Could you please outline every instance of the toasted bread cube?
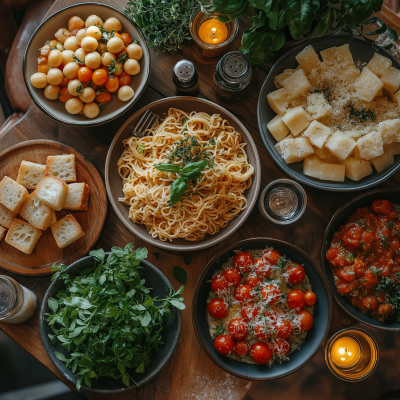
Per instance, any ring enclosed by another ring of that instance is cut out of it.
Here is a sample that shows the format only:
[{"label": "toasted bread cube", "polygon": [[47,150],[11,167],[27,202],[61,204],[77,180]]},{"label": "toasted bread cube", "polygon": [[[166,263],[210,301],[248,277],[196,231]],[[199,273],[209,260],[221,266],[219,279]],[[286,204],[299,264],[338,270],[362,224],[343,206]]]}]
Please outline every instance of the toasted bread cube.
[{"label": "toasted bread cube", "polygon": [[4,237],[7,230],[7,229],[1,226],[0,227],[0,241],[1,241],[3,237]]},{"label": "toasted bread cube", "polygon": [[392,143],[400,142],[400,119],[392,119],[390,120],[383,121],[379,123],[378,124],[378,131],[381,135],[382,140],[383,142],[383,146],[385,147]]},{"label": "toasted bread cube", "polygon": [[313,93],[308,96],[307,101],[307,105],[306,109],[313,119],[318,119],[326,116],[331,113],[332,108],[326,100],[323,92],[316,92],[318,93]]},{"label": "toasted bread cube", "polygon": [[303,135],[309,138],[311,143],[313,145],[322,149],[323,146],[327,139],[331,134],[332,133],[331,128],[328,127],[322,124],[317,121],[312,121],[308,128],[304,131]]},{"label": "toasted bread cube", "polygon": [[320,51],[320,54],[324,62],[331,62],[336,60],[336,51],[337,47],[335,46],[334,46],[327,49]]},{"label": "toasted bread cube", "polygon": [[80,225],[76,219],[72,215],[68,215],[51,226],[51,229],[57,244],[58,248],[64,248],[84,236],[84,233]]},{"label": "toasted bread cube", "polygon": [[370,160],[370,161],[379,174],[381,172],[384,170],[394,163],[394,157],[388,147],[383,154],[377,157]]},{"label": "toasted bread cube", "polygon": [[26,188],[7,176],[5,176],[0,183],[0,203],[2,204],[14,213],[18,213],[22,206],[29,196],[29,194]]},{"label": "toasted bread cube", "polygon": [[52,217],[50,221],[49,226],[47,228],[51,227],[51,226],[57,222],[57,218],[56,213],[54,210],[52,210],[53,214],[52,212]]},{"label": "toasted bread cube", "polygon": [[365,67],[362,71],[361,75],[357,79],[354,85],[357,95],[361,98],[367,101],[372,101],[373,99],[383,87],[384,85],[380,79],[370,70]]},{"label": "toasted bread cube", "polygon": [[345,165],[343,164],[337,164],[325,163],[321,165],[320,170],[320,179],[325,180],[335,181],[342,182],[345,180]]},{"label": "toasted bread cube", "polygon": [[68,184],[69,188],[64,202],[63,209],[76,210],[87,210],[89,194],[89,186],[85,183],[72,183]]},{"label": "toasted bread cube", "polygon": [[276,89],[283,88],[282,82],[290,75],[294,73],[297,70],[293,69],[286,69],[280,74],[275,76],[274,78],[274,82]]},{"label": "toasted bread cube", "polygon": [[17,179],[17,182],[23,186],[28,189],[35,189],[42,178],[43,178],[46,166],[28,161],[23,160],[20,165],[19,171]]},{"label": "toasted bread cube", "polygon": [[336,58],[340,66],[346,65],[350,65],[349,64],[354,66],[354,63],[352,55],[349,49],[349,44],[344,44],[344,45],[337,47],[335,53]]},{"label": "toasted bread cube", "polygon": [[390,69],[382,75],[380,79],[382,82],[384,86],[383,86],[386,91],[392,94],[396,92],[399,88],[400,84],[400,70],[397,69],[393,67],[390,67]]},{"label": "toasted bread cube", "polygon": [[369,160],[373,158],[377,157],[383,154],[384,150],[382,141],[381,134],[375,131],[373,131],[357,140],[356,146],[354,150],[354,156],[359,159]]},{"label": "toasted bread cube", "polygon": [[316,155],[324,161],[324,163],[333,163],[331,164],[339,163],[339,162],[338,158],[333,155],[325,146],[323,148],[319,148],[315,146],[313,146],[314,152]]},{"label": "toasted bread cube", "polygon": [[287,92],[283,89],[279,89],[277,90],[272,92],[267,95],[268,102],[273,111],[277,113],[279,115],[284,115],[288,106],[288,101]]},{"label": "toasted bread cube", "polygon": [[278,142],[281,141],[287,137],[289,133],[289,129],[286,125],[282,120],[282,116],[278,115],[276,115],[267,125],[267,127],[270,132],[273,136]]},{"label": "toasted bread cube", "polygon": [[11,226],[12,222],[17,215],[17,213],[14,213],[2,204],[0,202],[0,225],[1,225],[6,228],[8,228]]},{"label": "toasted bread cube", "polygon": [[308,127],[311,121],[310,117],[307,114],[304,110],[302,106],[299,106],[288,110],[286,114],[282,118],[283,121],[290,130],[293,135],[296,136]]},{"label": "toasted bread cube", "polygon": [[320,168],[321,170],[321,165],[325,162],[316,155],[312,155],[304,159],[303,164],[303,174],[316,178],[320,179],[321,173]]},{"label": "toasted bread cube", "polygon": [[31,254],[37,242],[42,234],[42,231],[38,229],[26,222],[19,219],[15,218],[6,236],[5,241],[12,246],[23,252],[27,254]]},{"label": "toasted bread cube", "polygon": [[68,155],[51,156],[47,157],[46,168],[45,173],[56,177],[66,182],[72,182],[76,181],[76,177],[75,154],[66,154]]},{"label": "toasted bread cube", "polygon": [[53,217],[54,210],[47,205],[41,200],[37,196],[36,191],[34,191],[29,197],[27,201],[24,204],[20,211],[20,215],[26,220],[33,226],[38,229],[45,230],[49,225]]},{"label": "toasted bread cube", "polygon": [[314,151],[308,139],[303,137],[299,138],[291,139],[284,140],[274,145],[278,152],[287,164],[288,164],[300,161],[314,153]]},{"label": "toasted bread cube", "polygon": [[373,172],[370,161],[363,160],[353,157],[349,157],[344,161],[345,169],[345,176],[354,181],[358,181],[365,177],[369,175]]},{"label": "toasted bread cube", "polygon": [[355,145],[356,147],[356,142],[352,139],[344,135],[339,131],[337,131],[329,137],[325,143],[325,147],[336,157],[340,160],[344,160],[353,152]]},{"label": "toasted bread cube", "polygon": [[298,69],[298,70],[286,78],[282,83],[283,86],[287,93],[289,98],[294,98],[302,94],[310,91],[311,86],[303,69]]},{"label": "toasted bread cube", "polygon": [[50,175],[46,174],[41,181],[36,189],[36,193],[37,197],[50,207],[57,211],[61,210],[65,200],[68,190],[68,186],[65,182],[58,178]]},{"label": "toasted bread cube", "polygon": [[300,68],[304,70],[307,74],[309,72],[318,65],[320,61],[319,58],[312,45],[308,45],[295,57],[300,66]]},{"label": "toasted bread cube", "polygon": [[383,56],[376,52],[375,52],[373,57],[371,59],[367,65],[367,68],[371,70],[374,74],[378,76],[379,78],[389,70],[392,64],[392,61],[388,58]]}]

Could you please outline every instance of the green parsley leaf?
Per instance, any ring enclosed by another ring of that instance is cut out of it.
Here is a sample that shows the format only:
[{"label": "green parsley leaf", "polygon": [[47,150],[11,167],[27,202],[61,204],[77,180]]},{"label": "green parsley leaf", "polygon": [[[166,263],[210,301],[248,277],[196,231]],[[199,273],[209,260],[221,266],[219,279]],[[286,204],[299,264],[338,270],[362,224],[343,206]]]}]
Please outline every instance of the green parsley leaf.
[{"label": "green parsley leaf", "polygon": [[174,266],[173,269],[172,274],[175,279],[180,283],[182,284],[186,284],[187,282],[187,275],[186,271],[182,268],[178,266]]}]

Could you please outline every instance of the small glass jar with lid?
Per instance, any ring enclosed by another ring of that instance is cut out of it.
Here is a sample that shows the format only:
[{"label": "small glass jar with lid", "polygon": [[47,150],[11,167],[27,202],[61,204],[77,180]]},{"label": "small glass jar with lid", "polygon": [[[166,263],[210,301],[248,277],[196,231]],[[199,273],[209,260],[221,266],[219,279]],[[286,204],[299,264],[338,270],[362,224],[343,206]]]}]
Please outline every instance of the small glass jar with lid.
[{"label": "small glass jar with lid", "polygon": [[175,91],[177,95],[194,96],[198,95],[198,74],[195,65],[191,62],[187,60],[181,60],[173,67],[173,81],[175,85],[176,89]]}]

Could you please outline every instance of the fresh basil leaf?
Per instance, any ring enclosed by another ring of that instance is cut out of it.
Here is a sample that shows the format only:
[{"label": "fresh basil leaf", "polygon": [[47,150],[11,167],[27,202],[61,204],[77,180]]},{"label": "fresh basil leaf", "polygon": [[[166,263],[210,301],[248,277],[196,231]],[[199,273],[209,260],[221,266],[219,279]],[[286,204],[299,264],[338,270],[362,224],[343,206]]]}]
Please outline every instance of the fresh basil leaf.
[{"label": "fresh basil leaf", "polygon": [[148,250],[145,248],[137,248],[135,251],[135,257],[137,261],[140,261],[146,258],[147,258],[148,254]]},{"label": "fresh basil leaf", "polygon": [[226,22],[237,19],[246,14],[248,10],[249,4],[248,0],[213,0],[213,6],[211,10],[216,13],[223,14],[218,18],[222,22]]},{"label": "fresh basil leaf", "polygon": [[317,37],[320,37],[325,35],[331,27],[333,23],[334,19],[334,8],[332,7],[328,7],[321,17],[320,22],[319,22],[315,33]]},{"label": "fresh basil leaf", "polygon": [[278,21],[279,17],[280,1],[281,0],[273,0],[273,2],[270,9],[266,14],[269,20],[269,25],[270,29],[275,30],[277,29]]},{"label": "fresh basil leaf", "polygon": [[286,17],[288,25],[291,35],[295,40],[299,40],[303,38],[306,34],[310,32],[311,28],[313,22],[320,5],[319,0],[286,0],[285,5]]},{"label": "fresh basil leaf", "polygon": [[130,382],[130,380],[129,375],[125,373],[122,378],[123,383],[127,386],[129,386]]},{"label": "fresh basil leaf", "polygon": [[63,362],[68,362],[69,360],[62,354],[56,351],[54,353],[57,359],[58,359]]},{"label": "fresh basil leaf", "polygon": [[260,9],[264,11],[265,12],[269,12],[269,11],[271,8],[273,1],[274,0],[250,0],[249,4],[250,6],[251,7]]},{"label": "fresh basil leaf", "polygon": [[48,336],[51,341],[51,342],[53,345],[54,347],[56,344],[56,337],[54,335],[48,334]]},{"label": "fresh basil leaf", "polygon": [[176,300],[170,300],[170,302],[172,305],[180,310],[184,310],[186,308],[185,304]]},{"label": "fresh basil leaf", "polygon": [[117,315],[118,311],[118,308],[114,307],[110,307],[112,308],[108,308],[105,313],[105,318],[113,318]]},{"label": "fresh basil leaf", "polygon": [[56,312],[58,309],[58,304],[57,300],[53,298],[49,298],[48,301],[48,307],[49,307],[51,311]]},{"label": "fresh basil leaf", "polygon": [[178,266],[174,266],[173,269],[172,274],[175,279],[182,284],[186,284],[187,282],[187,275],[186,271],[182,268]]},{"label": "fresh basil leaf", "polygon": [[141,363],[137,369],[134,371],[137,373],[143,373],[145,370],[144,363]]},{"label": "fresh basil leaf", "polygon": [[89,252],[89,255],[96,259],[98,261],[102,263],[103,262],[104,262],[105,257],[105,253],[103,249],[98,249],[100,250],[93,250]]},{"label": "fresh basil leaf", "polygon": [[155,165],[155,168],[161,171],[168,172],[173,172],[177,173],[180,172],[180,168],[178,165],[166,163],[160,163]]},{"label": "fresh basil leaf", "polygon": [[80,335],[80,334],[85,328],[84,326],[80,326],[82,327],[75,328],[73,332],[70,334],[69,338],[71,339],[76,337]]},{"label": "fresh basil leaf", "polygon": [[286,11],[283,9],[282,8],[279,12],[278,21],[276,29],[279,30],[283,29],[287,24],[286,17]]},{"label": "fresh basil leaf", "polygon": [[268,48],[272,47],[268,34],[264,32],[259,32],[246,29],[244,32],[242,40],[242,46],[239,50],[248,57],[250,61],[252,67],[255,68],[265,63],[267,59],[268,54],[272,55],[273,54],[268,52]]},{"label": "fresh basil leaf", "polygon": [[273,51],[277,51],[280,49],[281,49],[285,42],[285,35],[283,31],[274,31],[276,32],[271,32],[270,36],[270,40],[272,44],[272,47]]},{"label": "fresh basil leaf", "polygon": [[145,327],[148,326],[151,321],[151,315],[147,312],[146,312],[143,317],[142,316],[140,323],[141,321],[141,325]]},{"label": "fresh basil leaf", "polygon": [[187,189],[187,183],[184,179],[180,178],[175,180],[174,180],[171,186],[170,203],[174,204],[178,203]]},{"label": "fresh basil leaf", "polygon": [[107,279],[107,277],[104,273],[99,279],[100,286],[101,285],[103,285]]},{"label": "fresh basil leaf", "polygon": [[200,160],[202,161],[188,163],[181,171],[182,174],[188,174],[192,172],[199,172],[203,170],[207,165],[207,160]]}]

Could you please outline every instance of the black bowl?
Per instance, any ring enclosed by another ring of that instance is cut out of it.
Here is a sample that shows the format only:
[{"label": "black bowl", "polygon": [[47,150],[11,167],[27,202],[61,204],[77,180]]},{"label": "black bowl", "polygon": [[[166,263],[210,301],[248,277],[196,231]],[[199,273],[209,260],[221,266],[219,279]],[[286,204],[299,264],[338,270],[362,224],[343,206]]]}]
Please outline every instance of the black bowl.
[{"label": "black bowl", "polygon": [[[134,389],[147,383],[159,373],[172,355],[178,343],[182,327],[182,312],[173,307],[172,312],[175,318],[169,319],[164,328],[161,335],[164,343],[160,348],[159,352],[153,352],[150,363],[143,374],[139,374],[132,370],[128,370],[131,377],[137,382],[138,386],[134,384],[128,387],[122,383],[122,379],[116,380],[109,378],[103,377],[98,380],[92,380],[92,389],[82,384],[82,390],[102,394],[109,394],[120,393]],[[48,305],[48,298],[51,297],[55,298],[57,293],[65,288],[62,280],[57,278],[49,287],[43,300],[40,315],[40,331],[43,343],[50,358],[58,369],[68,381],[75,385],[79,377],[71,372],[71,370],[65,367],[65,364],[55,357],[54,352],[56,351],[63,354],[69,359],[69,353],[61,345],[59,341],[54,347],[47,334],[54,334],[45,319],[45,314],[50,312]],[[150,294],[152,297],[165,298],[168,288],[172,288],[172,285],[162,272],[149,262],[144,260],[140,263],[143,268],[141,272],[142,277],[146,280],[146,285],[152,288]],[[87,256],[73,263],[67,268],[67,272],[73,276],[78,276],[81,271],[94,266],[94,260],[91,256]]]},{"label": "black bowl", "polygon": [[[369,188],[378,184],[387,179],[397,171],[400,165],[400,155],[395,156],[395,163],[380,173],[374,172],[370,175],[356,182],[346,178],[344,182],[340,183],[321,180],[307,176],[303,174],[303,162],[299,162],[290,164],[286,164],[276,150],[274,146],[277,142],[268,130],[267,125],[276,114],[269,105],[267,98],[267,94],[277,89],[274,84],[274,77],[287,69],[295,69],[298,65],[295,56],[307,46],[312,45],[317,53],[329,47],[349,44],[351,52],[355,61],[364,62],[368,62],[376,52],[366,41],[356,38],[350,40],[348,36],[342,35],[338,36],[327,36],[320,38],[307,41],[298,46],[284,55],[274,64],[267,77],[262,87],[258,102],[258,123],[261,135],[265,145],[274,160],[282,170],[294,179],[301,183],[321,189],[333,191],[351,191]],[[388,52],[380,48],[378,53],[392,60],[392,65],[400,70],[400,62]]]},{"label": "black bowl", "polygon": [[400,202],[400,188],[387,188],[385,189],[378,189],[364,193],[350,200],[337,210],[326,229],[323,239],[321,251],[321,265],[328,279],[332,293],[336,301],[343,310],[360,323],[379,329],[394,331],[400,330],[400,323],[394,322],[381,322],[364,313],[359,309],[353,306],[345,296],[340,295],[336,288],[333,274],[328,261],[326,258],[326,253],[329,248],[331,242],[334,234],[339,229],[341,225],[345,224],[350,216],[359,208],[371,205],[374,200],[379,199],[386,199],[392,202]]},{"label": "black bowl", "polygon": [[[290,243],[270,238],[253,238],[234,243],[219,253],[210,260],[199,278],[194,295],[192,321],[198,339],[204,351],[216,364],[227,372],[242,378],[254,380],[270,380],[279,378],[290,374],[301,368],[315,356],[327,337],[332,319],[332,301],[328,283],[323,273],[314,260],[304,252]],[[245,250],[254,249],[262,249],[268,246],[272,247],[293,261],[303,265],[312,286],[312,290],[316,293],[318,299],[314,314],[314,326],[308,333],[304,342],[299,351],[295,351],[290,354],[290,360],[281,364],[274,363],[271,368],[265,365],[250,364],[234,360],[218,353],[215,349],[209,330],[207,319],[207,301],[211,287],[210,283],[212,276],[228,259],[234,255],[234,250],[239,249]]]}]

